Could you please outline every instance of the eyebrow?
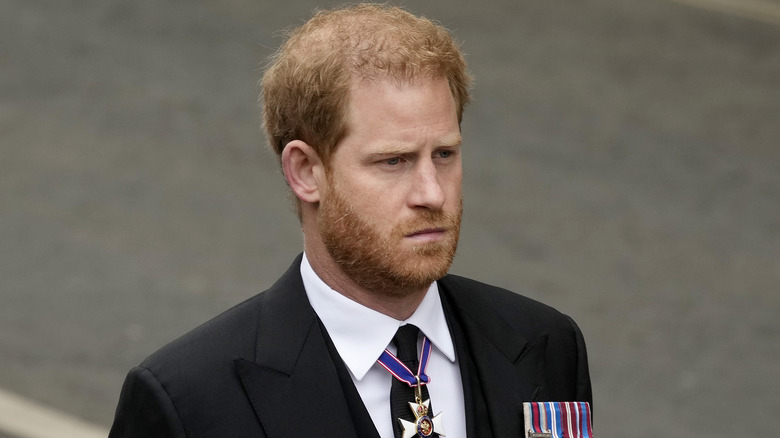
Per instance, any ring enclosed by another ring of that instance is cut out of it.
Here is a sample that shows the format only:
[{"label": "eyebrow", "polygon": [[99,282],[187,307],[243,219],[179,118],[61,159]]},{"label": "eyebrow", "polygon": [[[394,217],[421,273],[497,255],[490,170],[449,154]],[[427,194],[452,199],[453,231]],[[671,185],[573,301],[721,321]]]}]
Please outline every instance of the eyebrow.
[{"label": "eyebrow", "polygon": [[[393,145],[394,146],[388,146],[387,149],[382,149],[369,153],[371,154],[366,155],[370,158],[390,156],[406,156],[417,153],[417,152],[410,148],[401,147]],[[457,139],[453,138],[446,141],[439,141],[433,149],[442,148],[450,148],[458,146],[461,144],[461,140],[459,136]]]},{"label": "eyebrow", "polygon": [[442,140],[438,142],[438,146],[449,147],[453,147],[462,144],[462,135],[458,134],[451,137],[446,137]]},{"label": "eyebrow", "polygon": [[[372,156],[395,155],[406,155],[413,152],[407,147],[391,144],[386,147],[371,153]],[[444,147],[455,147],[461,145],[462,141],[462,136],[458,133],[457,135],[446,137],[436,142],[435,148]]]}]

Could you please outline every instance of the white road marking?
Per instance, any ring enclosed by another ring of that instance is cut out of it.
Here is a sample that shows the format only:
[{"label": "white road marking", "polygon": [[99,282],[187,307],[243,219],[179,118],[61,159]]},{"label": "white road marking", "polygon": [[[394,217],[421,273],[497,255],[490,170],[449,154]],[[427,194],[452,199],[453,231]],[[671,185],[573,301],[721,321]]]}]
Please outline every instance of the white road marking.
[{"label": "white road marking", "polygon": [[74,417],[54,410],[15,394],[0,389],[0,430],[21,438],[106,438],[109,431]]},{"label": "white road marking", "polygon": [[676,2],[696,7],[730,14],[761,21],[771,24],[780,25],[780,3],[775,1],[763,0],[669,0]]}]

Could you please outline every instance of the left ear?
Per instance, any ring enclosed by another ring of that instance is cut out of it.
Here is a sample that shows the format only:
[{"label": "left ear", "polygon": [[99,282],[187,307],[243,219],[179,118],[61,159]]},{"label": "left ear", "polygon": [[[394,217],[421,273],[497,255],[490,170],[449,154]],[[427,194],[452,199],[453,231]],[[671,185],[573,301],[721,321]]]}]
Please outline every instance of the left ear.
[{"label": "left ear", "polygon": [[314,149],[306,143],[300,140],[293,140],[286,145],[282,152],[281,158],[284,175],[290,188],[293,192],[302,202],[311,203],[315,203],[320,201],[320,183],[324,174],[324,170],[323,163]]}]

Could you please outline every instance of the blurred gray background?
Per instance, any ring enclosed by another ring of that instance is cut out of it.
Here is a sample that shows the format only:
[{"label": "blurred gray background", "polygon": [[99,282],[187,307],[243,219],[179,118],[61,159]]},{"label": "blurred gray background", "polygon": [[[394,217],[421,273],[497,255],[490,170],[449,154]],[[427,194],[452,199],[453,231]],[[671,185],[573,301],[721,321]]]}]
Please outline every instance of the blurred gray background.
[{"label": "blurred gray background", "polygon": [[[464,121],[465,203],[464,232],[453,272],[502,286],[551,304],[578,320],[588,342],[595,395],[596,432],[603,437],[693,437],[780,436],[780,424],[771,421],[780,411],[780,39],[780,0],[763,0],[767,14],[724,13],[663,0],[593,0],[409,1],[408,9],[438,19],[461,40],[477,82]],[[264,59],[281,43],[279,29],[302,23],[315,7],[337,6],[341,1],[5,0],[0,15],[0,387],[108,428],[126,371],[157,348],[200,323],[271,285],[301,249],[300,230],[287,202],[284,183],[260,132],[256,84]]]}]

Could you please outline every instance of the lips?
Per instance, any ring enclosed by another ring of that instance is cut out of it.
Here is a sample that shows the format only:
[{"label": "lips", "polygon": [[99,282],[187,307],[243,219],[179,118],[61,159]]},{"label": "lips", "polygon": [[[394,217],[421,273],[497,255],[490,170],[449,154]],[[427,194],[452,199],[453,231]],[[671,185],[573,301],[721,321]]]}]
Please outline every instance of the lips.
[{"label": "lips", "polygon": [[446,236],[447,228],[438,227],[434,228],[427,228],[410,233],[404,236],[414,242],[419,243],[431,243],[440,241]]},{"label": "lips", "polygon": [[441,227],[438,227],[434,228],[428,228],[410,233],[406,235],[406,237],[410,237],[421,236],[432,234],[437,234],[446,232],[446,228]]}]

